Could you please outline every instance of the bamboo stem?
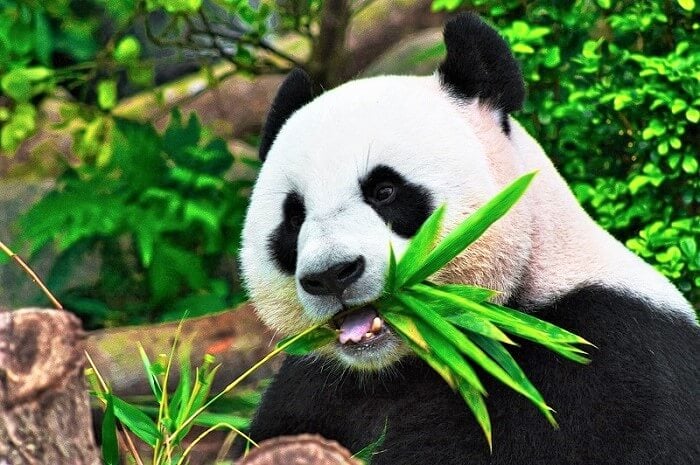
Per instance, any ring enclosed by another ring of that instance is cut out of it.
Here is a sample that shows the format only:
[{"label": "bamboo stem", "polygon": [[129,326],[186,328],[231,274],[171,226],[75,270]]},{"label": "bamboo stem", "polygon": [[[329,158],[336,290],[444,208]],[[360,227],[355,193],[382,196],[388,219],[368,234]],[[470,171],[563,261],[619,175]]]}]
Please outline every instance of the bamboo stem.
[{"label": "bamboo stem", "polygon": [[19,265],[30,277],[34,282],[50,300],[56,309],[60,310],[64,310],[63,306],[51,292],[37,275],[26,263],[23,259],[16,254],[0,240],[0,249]]}]

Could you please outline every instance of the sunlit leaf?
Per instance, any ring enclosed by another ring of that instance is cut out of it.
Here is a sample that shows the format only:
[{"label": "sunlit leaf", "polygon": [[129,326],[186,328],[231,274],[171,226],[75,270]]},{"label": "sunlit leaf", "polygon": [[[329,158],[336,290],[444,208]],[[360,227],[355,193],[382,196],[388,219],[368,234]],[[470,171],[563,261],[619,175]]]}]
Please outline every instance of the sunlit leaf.
[{"label": "sunlit leaf", "polygon": [[442,268],[478,238],[496,221],[505,215],[515,204],[525,192],[537,172],[533,172],[523,176],[508,186],[451,231],[432,251],[424,261],[423,265],[416,271],[406,278],[405,284],[409,286],[421,282]]},{"label": "sunlit leaf", "polygon": [[139,342],[138,346],[140,357],[146,373],[147,379],[156,400],[156,401],[160,401],[162,396],[162,392],[157,376],[157,374],[146,353],[142,345]]},{"label": "sunlit leaf", "polygon": [[439,236],[445,212],[445,205],[440,205],[428,218],[419,229],[409,244],[397,267],[396,274],[396,287],[402,286],[406,282],[407,278],[413,275],[424,263],[424,259],[434,247]]},{"label": "sunlit leaf", "polygon": [[160,434],[153,420],[147,415],[136,407],[117,397],[109,393],[107,397],[111,398],[114,405],[114,413],[121,423],[142,440],[151,446],[155,446],[160,437]]},{"label": "sunlit leaf", "polygon": [[[485,393],[485,389],[478,376],[469,363],[463,357],[457,349],[455,343],[423,321],[416,320],[416,325],[419,331],[429,345],[431,354],[441,361],[455,373],[458,377],[466,382],[480,393]],[[482,363],[477,359],[477,364]]]}]

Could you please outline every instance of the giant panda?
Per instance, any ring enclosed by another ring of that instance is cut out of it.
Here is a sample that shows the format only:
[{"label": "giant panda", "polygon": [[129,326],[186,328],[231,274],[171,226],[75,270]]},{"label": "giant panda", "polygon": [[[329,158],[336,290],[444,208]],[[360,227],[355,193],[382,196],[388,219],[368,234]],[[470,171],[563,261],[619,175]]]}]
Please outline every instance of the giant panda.
[{"label": "giant panda", "polygon": [[[597,225],[581,207],[538,143],[509,115],[522,107],[525,91],[520,69],[503,39],[476,15],[462,14],[445,23],[446,57],[433,76],[386,76],[358,79],[321,93],[302,70],[292,71],[280,87],[265,124],[259,155],[264,162],[252,193],[244,227],[241,260],[244,279],[260,318],[281,335],[291,335],[323,320],[340,330],[338,341],[308,356],[289,356],[265,393],[249,434],[256,441],[283,435],[316,432],[356,452],[387,433],[372,461],[374,465],[546,464],[551,465],[700,464],[700,420],[699,329],[691,306],[671,283]],[[493,452],[464,402],[435,372],[410,353],[397,335],[380,320],[371,302],[381,296],[391,245],[399,256],[424,220],[441,204],[446,204],[447,230],[519,176],[534,169],[540,172],[519,204],[433,279],[440,282],[475,284],[500,291],[495,300],[573,331],[595,344],[589,366],[567,361],[542,348],[523,341],[512,353],[555,411],[560,428],[554,429],[529,401],[484,374],[493,429]]]}]

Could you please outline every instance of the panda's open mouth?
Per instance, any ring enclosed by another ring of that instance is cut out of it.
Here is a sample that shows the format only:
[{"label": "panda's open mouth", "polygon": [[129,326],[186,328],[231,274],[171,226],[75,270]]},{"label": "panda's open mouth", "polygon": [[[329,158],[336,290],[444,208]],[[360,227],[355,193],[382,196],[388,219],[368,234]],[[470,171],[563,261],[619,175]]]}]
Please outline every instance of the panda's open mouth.
[{"label": "panda's open mouth", "polygon": [[345,349],[353,350],[362,348],[366,349],[378,346],[385,339],[390,331],[384,321],[372,305],[365,305],[361,307],[344,310],[335,315],[332,320],[332,324],[338,333],[338,343]]}]

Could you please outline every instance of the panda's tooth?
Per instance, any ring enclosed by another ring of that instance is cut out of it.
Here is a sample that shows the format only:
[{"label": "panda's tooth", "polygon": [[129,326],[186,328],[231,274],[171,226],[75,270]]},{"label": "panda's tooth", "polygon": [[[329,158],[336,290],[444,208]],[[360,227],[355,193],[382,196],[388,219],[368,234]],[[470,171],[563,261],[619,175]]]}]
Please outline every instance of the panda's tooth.
[{"label": "panda's tooth", "polygon": [[368,332],[365,334],[365,338],[370,338],[374,335],[373,334],[372,332]]},{"label": "panda's tooth", "polygon": [[371,327],[371,332],[376,334],[377,333],[381,330],[382,326],[382,319],[378,316],[373,319],[373,321]]}]

